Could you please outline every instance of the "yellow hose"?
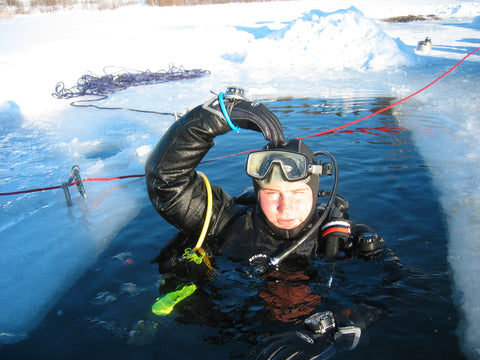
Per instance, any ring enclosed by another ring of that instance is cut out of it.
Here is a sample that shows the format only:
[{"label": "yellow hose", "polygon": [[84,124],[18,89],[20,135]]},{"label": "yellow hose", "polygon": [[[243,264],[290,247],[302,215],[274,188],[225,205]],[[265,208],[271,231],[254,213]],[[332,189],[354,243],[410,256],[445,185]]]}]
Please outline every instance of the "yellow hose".
[{"label": "yellow hose", "polygon": [[207,194],[207,207],[206,211],[204,224],[197,243],[193,249],[193,251],[198,251],[202,256],[206,252],[201,248],[205,239],[210,223],[212,215],[213,202],[212,191],[210,183],[208,179],[204,173],[198,172],[198,173],[204,180],[206,188]]},{"label": "yellow hose", "polygon": [[[198,172],[203,178],[206,186],[207,194],[207,206],[204,224],[200,235],[196,245],[192,250],[186,249],[184,254],[190,261],[194,261],[198,264],[204,262],[211,271],[213,268],[209,260],[209,256],[206,256],[205,251],[202,247],[204,241],[209,227],[212,215],[213,201],[211,186],[207,177],[203,173]],[[173,309],[176,304],[193,293],[197,288],[195,284],[186,285],[180,290],[169,293],[156,301],[152,307],[152,311],[157,315],[161,315],[161,316],[169,314]],[[193,253],[196,251],[202,256],[200,257]],[[208,277],[212,277],[211,272]]]}]

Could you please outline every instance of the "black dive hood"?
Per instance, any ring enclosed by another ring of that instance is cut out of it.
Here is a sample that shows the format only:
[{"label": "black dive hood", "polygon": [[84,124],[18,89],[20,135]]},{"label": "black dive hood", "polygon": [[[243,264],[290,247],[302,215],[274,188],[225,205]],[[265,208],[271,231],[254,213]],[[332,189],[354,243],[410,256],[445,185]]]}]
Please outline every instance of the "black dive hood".
[{"label": "black dive hood", "polygon": [[[317,215],[316,207],[319,189],[319,175],[310,174],[307,184],[312,190],[313,198],[310,213],[304,222],[294,229],[282,229],[277,227],[268,220],[264,214],[260,206],[257,207],[258,214],[261,221],[265,223],[275,236],[282,239],[291,240],[295,240],[308,231],[312,226],[316,219]],[[305,154],[312,164],[317,164],[316,157],[308,146],[300,140],[294,139],[290,139],[283,144],[276,147],[270,147],[268,144],[263,150],[286,150],[303,154]],[[253,183],[254,188],[257,198],[257,203],[259,204],[258,198],[259,194],[260,186],[254,178]]]}]

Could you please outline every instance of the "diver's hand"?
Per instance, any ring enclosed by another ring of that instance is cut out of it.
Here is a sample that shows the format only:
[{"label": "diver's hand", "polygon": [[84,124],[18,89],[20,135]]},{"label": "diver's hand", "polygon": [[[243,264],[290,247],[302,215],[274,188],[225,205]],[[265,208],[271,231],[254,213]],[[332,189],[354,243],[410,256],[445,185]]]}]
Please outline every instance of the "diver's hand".
[{"label": "diver's hand", "polygon": [[252,351],[251,358],[258,360],[281,360],[294,359],[298,360],[309,359],[329,359],[336,354],[336,350],[334,344],[336,328],[336,323],[332,312],[322,312],[313,314],[305,320],[303,329],[295,332],[291,332],[272,336],[267,338]]},{"label": "diver's hand", "polygon": [[[225,111],[235,125],[241,128],[261,132],[266,140],[274,147],[283,144],[285,141],[282,127],[279,120],[264,104],[245,100],[225,98]],[[226,121],[225,117],[221,109],[220,104],[218,99],[213,99],[203,105],[203,108],[213,113]]]},{"label": "diver's hand", "polygon": [[289,359],[296,360],[308,360],[319,359],[324,360],[329,359],[335,355],[336,351],[332,343],[324,336],[319,335],[307,330],[301,330],[303,331],[291,332],[272,336],[267,338],[255,348],[250,355],[250,359],[259,360],[285,360]]},{"label": "diver's hand", "polygon": [[257,345],[250,355],[250,358],[256,360],[287,360],[291,359],[298,360],[324,360],[329,359],[339,352],[351,350],[357,347],[366,331],[365,328],[380,317],[379,310],[364,304],[360,304],[351,309],[348,314],[339,314],[339,319],[335,319],[331,311],[316,313],[307,318],[304,323],[304,329],[298,331],[281,334],[268,337],[264,341]]},{"label": "diver's hand", "polygon": [[359,256],[367,260],[375,259],[384,251],[386,247],[385,242],[378,234],[372,231],[366,231],[357,235],[355,242],[355,247]]},{"label": "diver's hand", "polygon": [[262,132],[266,140],[270,142],[273,147],[283,144],[285,141],[282,127],[280,122],[276,115],[271,112],[264,104],[247,101],[243,101],[233,107],[230,116],[232,120],[242,128]]}]

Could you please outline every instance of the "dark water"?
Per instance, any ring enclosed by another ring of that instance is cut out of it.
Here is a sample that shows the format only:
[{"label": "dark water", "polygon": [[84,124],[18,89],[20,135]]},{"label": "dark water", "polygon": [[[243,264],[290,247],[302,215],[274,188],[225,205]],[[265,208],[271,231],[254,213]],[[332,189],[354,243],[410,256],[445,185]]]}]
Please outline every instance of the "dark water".
[{"label": "dark water", "polygon": [[[452,301],[451,271],[447,262],[447,243],[445,218],[430,180],[430,169],[424,163],[412,141],[411,131],[402,127],[391,113],[386,112],[338,132],[304,140],[314,151],[327,150],[336,157],[340,174],[339,192],[350,201],[350,219],[371,226],[384,238],[393,255],[382,261],[346,260],[337,262],[334,267],[320,259],[311,262],[308,284],[290,282],[291,288],[284,293],[278,286],[275,293],[267,284],[276,282],[249,275],[247,268],[223,258],[215,258],[216,275],[191,297],[178,304],[173,313],[164,317],[155,316],[150,309],[159,294],[158,285],[161,281],[156,265],[149,263],[177,231],[155,213],[146,195],[139,215],[122,229],[113,243],[101,256],[96,264],[59,301],[27,340],[0,348],[0,358],[7,359],[187,359],[193,358],[228,359],[244,359],[261,335],[293,329],[293,324],[279,322],[278,318],[299,319],[308,312],[349,308],[361,302],[373,302],[383,307],[389,314],[368,328],[369,342],[352,351],[336,355],[336,359],[463,359],[455,332],[458,324],[458,315]],[[287,137],[302,137],[330,129],[369,114],[390,104],[396,99],[374,97],[351,99],[283,99],[267,103],[281,120]],[[251,184],[243,169],[244,155],[210,162],[199,166],[213,184],[219,185],[232,194],[238,194]],[[243,131],[222,136],[208,155],[210,159],[264,146],[259,134]],[[278,306],[296,296],[296,291],[305,294],[307,300],[300,306]],[[124,186],[144,187],[143,179]],[[321,178],[328,190],[330,180]],[[277,307],[273,310],[270,301],[277,301]]]}]

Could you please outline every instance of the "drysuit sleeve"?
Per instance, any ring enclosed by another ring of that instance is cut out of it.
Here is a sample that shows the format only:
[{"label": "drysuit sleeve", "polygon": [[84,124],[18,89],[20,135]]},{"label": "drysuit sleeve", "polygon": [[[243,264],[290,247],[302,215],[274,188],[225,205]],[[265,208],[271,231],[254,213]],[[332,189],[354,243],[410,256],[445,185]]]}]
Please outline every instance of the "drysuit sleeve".
[{"label": "drysuit sleeve", "polygon": [[[175,122],[166,132],[147,159],[145,169],[147,190],[151,201],[158,213],[169,222],[181,230],[190,233],[195,233],[200,231],[203,224],[206,208],[206,188],[203,180],[197,173],[195,169],[214,143],[214,138],[229,131],[230,127],[224,120],[199,106]],[[219,215],[232,203],[233,199],[219,187],[212,185],[213,205],[213,212],[209,234],[215,233],[217,228]]]},{"label": "drysuit sleeve", "polygon": [[[195,169],[214,143],[214,137],[230,132],[231,128],[220,110],[218,101],[211,101],[192,110],[173,124],[158,143],[147,160],[145,168],[147,190],[152,203],[161,216],[181,230],[190,233],[199,233],[203,225],[206,208],[207,198],[205,185],[203,180],[197,173]],[[240,100],[227,100],[229,116],[241,128],[261,132],[266,140],[275,146],[284,141],[283,130],[277,117],[263,104]],[[233,198],[217,186],[212,186],[213,209],[209,235],[218,234],[222,229],[236,214],[233,204]]]}]

